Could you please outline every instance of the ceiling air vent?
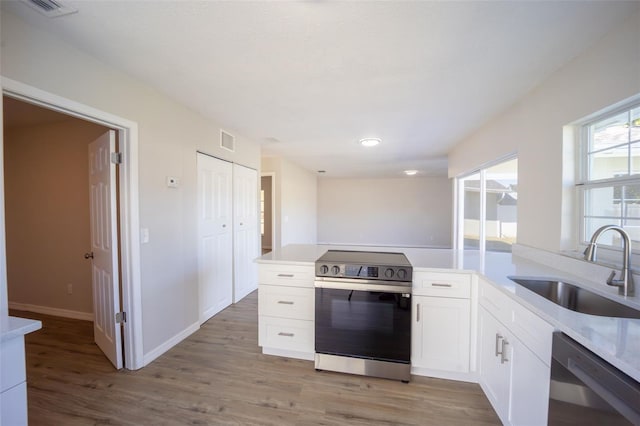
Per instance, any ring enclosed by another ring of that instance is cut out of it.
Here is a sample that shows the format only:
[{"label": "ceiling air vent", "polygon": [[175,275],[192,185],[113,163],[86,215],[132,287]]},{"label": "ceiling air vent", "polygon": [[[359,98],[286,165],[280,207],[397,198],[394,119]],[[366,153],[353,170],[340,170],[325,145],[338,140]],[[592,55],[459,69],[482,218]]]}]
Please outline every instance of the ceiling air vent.
[{"label": "ceiling air vent", "polygon": [[235,137],[232,135],[222,130],[221,131],[220,146],[230,151],[235,151]]},{"label": "ceiling air vent", "polygon": [[48,17],[57,17],[70,14],[76,13],[78,10],[70,6],[66,5],[62,2],[58,0],[21,0],[26,4],[33,8],[44,15]]}]

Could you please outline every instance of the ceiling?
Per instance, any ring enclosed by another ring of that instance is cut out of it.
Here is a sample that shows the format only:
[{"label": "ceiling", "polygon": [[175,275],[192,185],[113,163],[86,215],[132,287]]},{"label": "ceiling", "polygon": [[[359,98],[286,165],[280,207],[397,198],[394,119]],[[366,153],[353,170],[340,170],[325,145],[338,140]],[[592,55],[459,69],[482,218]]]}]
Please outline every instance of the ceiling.
[{"label": "ceiling", "polygon": [[[262,143],[263,155],[281,155],[310,170],[326,170],[326,176],[347,177],[399,176],[404,169],[418,169],[422,175],[446,174],[448,151],[458,142],[510,106],[556,70],[586,49],[640,7],[640,1],[384,1],[340,2],[321,0],[300,2],[284,1],[63,1],[79,10],[76,14],[49,19],[19,1],[2,1],[3,11],[10,11],[33,25],[53,33],[96,58],[151,85],[167,95],[223,125],[224,129]],[[359,138],[380,137],[383,143],[368,150],[358,145]]]},{"label": "ceiling", "polygon": [[73,119],[71,116],[67,115],[5,96],[3,98],[3,129],[10,130],[15,128],[57,123]]}]

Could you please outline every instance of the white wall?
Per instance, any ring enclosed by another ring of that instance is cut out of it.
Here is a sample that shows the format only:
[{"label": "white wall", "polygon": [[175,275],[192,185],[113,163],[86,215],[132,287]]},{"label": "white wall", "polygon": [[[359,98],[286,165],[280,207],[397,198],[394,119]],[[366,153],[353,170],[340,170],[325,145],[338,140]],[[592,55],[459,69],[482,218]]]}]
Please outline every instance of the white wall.
[{"label": "white wall", "polygon": [[[236,153],[219,148],[219,125],[175,102],[159,92],[96,60],[55,37],[27,24],[5,11],[2,15],[1,29],[2,47],[2,75],[29,85],[138,123],[139,137],[139,191],[140,225],[150,230],[150,242],[141,246],[141,255],[143,351],[145,355],[198,322],[198,307],[196,217],[196,149],[256,169],[260,169],[260,146],[236,134]],[[180,187],[176,189],[167,188],[165,183],[167,175],[180,178]],[[2,297],[7,297],[3,288]]]},{"label": "white wall", "polygon": [[274,172],[275,228],[273,234],[273,249],[289,244],[300,243],[309,243],[313,244],[317,242],[317,178],[316,174],[306,170],[287,160],[279,157],[263,157],[262,162],[262,172]]},{"label": "white wall", "polygon": [[[596,44],[554,73],[535,89],[512,107],[458,144],[449,154],[449,176],[454,177],[472,170],[487,162],[514,152],[518,154],[518,243],[553,251],[566,248],[571,241],[563,238],[570,230],[562,229],[563,215],[571,212],[571,191],[566,191],[562,184],[571,186],[572,170],[563,169],[563,161],[568,168],[573,167],[573,158],[563,156],[563,151],[570,156],[572,149],[563,146],[563,134],[571,135],[562,127],[640,92],[640,14],[635,14]],[[566,226],[575,226],[570,219]]]},{"label": "white wall", "polygon": [[318,240],[323,243],[404,246],[428,246],[451,247],[452,193],[452,185],[447,177],[409,177],[403,178],[369,179],[346,179],[320,178],[318,186]]}]

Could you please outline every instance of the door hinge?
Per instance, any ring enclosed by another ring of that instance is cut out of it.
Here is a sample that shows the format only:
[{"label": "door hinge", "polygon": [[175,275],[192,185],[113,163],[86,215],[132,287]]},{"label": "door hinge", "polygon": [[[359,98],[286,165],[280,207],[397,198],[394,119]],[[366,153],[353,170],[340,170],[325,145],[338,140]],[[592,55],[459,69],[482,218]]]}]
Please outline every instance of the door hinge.
[{"label": "door hinge", "polygon": [[121,152],[113,152],[115,153],[111,153],[111,162],[115,164],[122,164],[123,160],[123,156]]},{"label": "door hinge", "polygon": [[116,323],[121,324],[126,322],[126,312],[118,312],[115,317],[116,321]]}]

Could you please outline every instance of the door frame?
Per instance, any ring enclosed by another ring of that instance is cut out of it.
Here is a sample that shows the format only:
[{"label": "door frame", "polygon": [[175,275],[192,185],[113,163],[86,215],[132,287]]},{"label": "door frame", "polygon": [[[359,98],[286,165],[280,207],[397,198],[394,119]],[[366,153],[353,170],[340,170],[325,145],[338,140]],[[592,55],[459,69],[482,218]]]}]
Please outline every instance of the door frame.
[{"label": "door frame", "polygon": [[[119,214],[120,226],[119,238],[120,242],[121,281],[122,291],[122,310],[128,314],[123,327],[123,341],[125,369],[136,370],[144,366],[143,351],[141,282],[140,263],[138,154],[138,124],[135,122],[11,79],[2,76],[2,94],[9,97],[111,128],[117,131],[120,150],[123,154],[118,183],[120,190],[119,200],[120,204]],[[4,212],[0,217],[0,244],[2,248],[0,262],[0,268],[6,271],[5,234]],[[1,288],[6,289],[6,274],[2,273],[0,278],[3,282]],[[4,186],[0,184],[0,201],[4,201]],[[4,178],[4,165],[0,164],[0,178]],[[0,154],[4,148],[4,140],[0,137]]]}]

